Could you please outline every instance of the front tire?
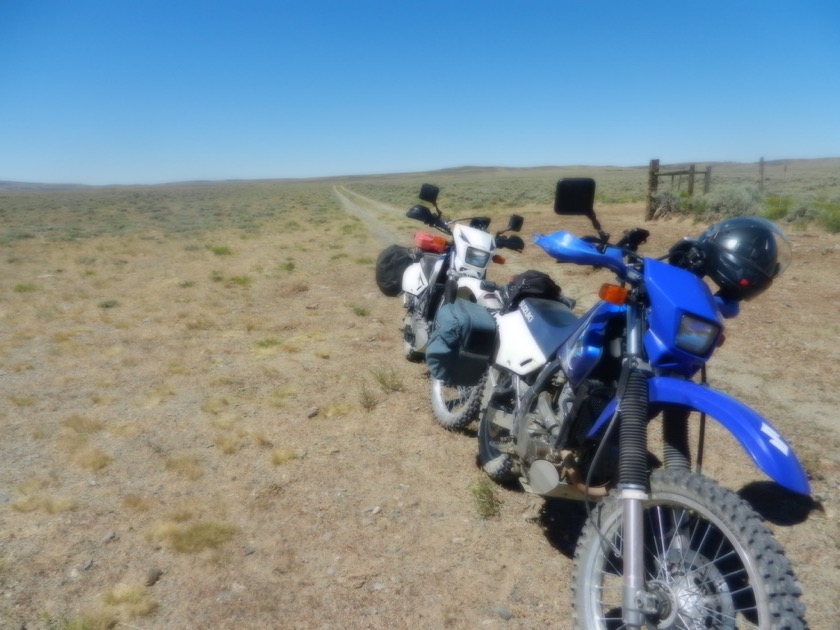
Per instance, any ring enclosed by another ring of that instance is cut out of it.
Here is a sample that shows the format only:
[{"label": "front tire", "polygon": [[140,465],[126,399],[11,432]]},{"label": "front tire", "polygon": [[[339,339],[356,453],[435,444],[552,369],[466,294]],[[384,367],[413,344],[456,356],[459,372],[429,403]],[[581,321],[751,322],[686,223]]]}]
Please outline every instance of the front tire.
[{"label": "front tire", "polygon": [[479,463],[487,475],[496,483],[508,483],[517,477],[514,456],[502,450],[505,444],[510,442],[510,431],[493,422],[495,415],[513,411],[513,393],[509,375],[500,372],[492,367],[490,372],[486,375],[479,419],[478,436]]},{"label": "front tire", "polygon": [[[735,494],[703,476],[685,471],[671,470],[653,472],[649,498],[644,504],[645,578],[648,592],[660,605],[659,613],[646,616],[645,628],[677,629],[722,628],[805,629],[804,606],[799,600],[801,590],[782,548],[749,505]],[[622,560],[613,550],[622,548],[622,504],[615,490],[595,508],[583,531],[576,550],[573,585],[576,623],[581,630],[622,628]]]},{"label": "front tire", "polygon": [[448,386],[442,381],[430,376],[430,401],[434,417],[439,424],[448,430],[456,431],[463,430],[477,417],[480,405],[486,377],[486,372],[477,385],[471,386]]}]

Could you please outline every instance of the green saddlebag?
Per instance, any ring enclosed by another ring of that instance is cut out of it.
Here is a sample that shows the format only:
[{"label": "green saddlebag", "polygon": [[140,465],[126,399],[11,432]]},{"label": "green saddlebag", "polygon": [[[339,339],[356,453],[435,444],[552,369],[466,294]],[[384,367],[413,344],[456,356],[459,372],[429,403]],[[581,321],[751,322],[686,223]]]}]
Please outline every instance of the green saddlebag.
[{"label": "green saddlebag", "polygon": [[494,318],[484,307],[464,299],[457,299],[452,303],[441,306],[435,318],[435,324],[426,351],[426,363],[431,376],[449,385],[456,386],[469,386],[477,384],[488,367],[493,356],[496,343],[496,327]]}]

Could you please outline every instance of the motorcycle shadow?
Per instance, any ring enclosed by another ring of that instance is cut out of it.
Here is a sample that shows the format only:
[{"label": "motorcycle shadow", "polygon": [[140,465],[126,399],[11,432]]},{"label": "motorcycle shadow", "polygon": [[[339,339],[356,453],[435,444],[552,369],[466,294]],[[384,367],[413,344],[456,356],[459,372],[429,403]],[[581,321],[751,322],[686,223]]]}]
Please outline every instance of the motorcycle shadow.
[{"label": "motorcycle shadow", "polygon": [[[577,543],[588,516],[586,504],[581,501],[556,498],[542,498],[543,503],[535,519],[541,528],[549,544],[569,559],[573,559]],[[514,493],[521,493],[525,492],[517,480],[511,480],[507,482],[497,482],[498,486]],[[481,462],[477,455],[476,460],[476,467],[481,469]]]},{"label": "motorcycle shadow", "polygon": [[572,559],[582,530],[587,519],[586,505],[581,501],[551,498],[545,498],[539,514],[539,523],[548,542],[556,549],[565,556]]},{"label": "motorcycle shadow", "polygon": [[811,512],[817,510],[822,511],[822,505],[809,496],[805,496],[789,491],[773,481],[757,481],[747,484],[738,491],[738,495],[750,504],[753,509],[766,520],[776,525],[785,526],[792,526],[803,522],[807,519]]}]

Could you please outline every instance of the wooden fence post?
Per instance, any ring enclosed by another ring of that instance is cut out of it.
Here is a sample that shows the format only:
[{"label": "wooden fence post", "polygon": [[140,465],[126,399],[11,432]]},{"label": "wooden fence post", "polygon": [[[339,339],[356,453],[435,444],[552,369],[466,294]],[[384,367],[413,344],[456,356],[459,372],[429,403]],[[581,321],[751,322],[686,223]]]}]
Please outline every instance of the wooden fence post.
[{"label": "wooden fence post", "polygon": [[710,188],[711,175],[712,167],[711,165],[707,165],[705,171],[704,184],[703,193],[706,194],[709,192]]},{"label": "wooden fence post", "polygon": [[646,206],[645,221],[649,221],[653,220],[654,212],[654,199],[656,195],[658,186],[659,159],[651,159],[649,166],[648,189],[646,201]]},{"label": "wooden fence post", "polygon": [[763,192],[764,178],[764,159],[762,156],[759,163],[759,190]]},{"label": "wooden fence post", "polygon": [[695,165],[691,164],[689,168],[688,179],[688,196],[692,197],[694,192],[695,174]]}]

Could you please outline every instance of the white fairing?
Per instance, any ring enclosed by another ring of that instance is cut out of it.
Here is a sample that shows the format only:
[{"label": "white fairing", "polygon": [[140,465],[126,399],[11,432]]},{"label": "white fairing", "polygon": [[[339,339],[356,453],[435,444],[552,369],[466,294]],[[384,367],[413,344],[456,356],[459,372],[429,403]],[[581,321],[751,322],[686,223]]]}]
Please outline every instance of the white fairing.
[{"label": "white fairing", "polygon": [[[402,278],[402,289],[404,293],[417,296],[427,289],[430,280],[424,276],[421,263],[417,262],[408,266],[404,272]],[[437,277],[443,264],[442,256],[435,264],[433,272],[433,277]]]},{"label": "white fairing", "polygon": [[[484,276],[488,265],[496,249],[494,237],[487,232],[460,224],[455,224],[452,231],[455,254],[451,270],[459,274],[479,278]],[[476,264],[476,255],[483,260],[483,264]]]},{"label": "white fairing", "polygon": [[517,310],[497,317],[499,347],[495,361],[496,365],[520,375],[526,375],[543,367],[547,360],[539,348],[529,331],[525,320],[521,312]]}]

